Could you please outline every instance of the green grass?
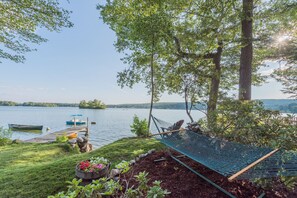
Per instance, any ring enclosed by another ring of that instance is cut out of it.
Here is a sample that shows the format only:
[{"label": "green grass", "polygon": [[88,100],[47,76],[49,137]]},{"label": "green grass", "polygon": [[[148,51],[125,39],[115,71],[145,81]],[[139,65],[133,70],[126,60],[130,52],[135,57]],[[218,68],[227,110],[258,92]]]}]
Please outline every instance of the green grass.
[{"label": "green grass", "polygon": [[139,155],[140,151],[146,152],[151,149],[162,149],[163,147],[160,143],[155,140],[150,139],[126,138],[100,148],[89,153],[81,154],[76,154],[73,152],[68,152],[68,147],[63,144],[17,144],[0,147],[0,198],[10,197],[33,198],[46,197],[55,194],[60,191],[66,190],[67,184],[64,182],[71,180],[75,177],[75,166],[79,161],[88,159],[93,156],[101,156],[108,159],[112,162],[113,166],[123,160],[130,160]]}]

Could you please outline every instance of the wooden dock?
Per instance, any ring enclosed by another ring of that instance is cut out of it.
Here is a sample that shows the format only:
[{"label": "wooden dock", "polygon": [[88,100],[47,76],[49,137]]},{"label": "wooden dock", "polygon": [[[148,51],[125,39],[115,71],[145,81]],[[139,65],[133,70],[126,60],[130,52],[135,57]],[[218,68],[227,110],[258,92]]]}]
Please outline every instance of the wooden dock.
[{"label": "wooden dock", "polygon": [[87,127],[70,127],[72,128],[67,128],[63,130],[58,131],[38,137],[23,141],[25,142],[36,143],[46,143],[53,142],[55,141],[57,136],[68,135],[72,134],[73,133],[85,132],[87,131]]}]

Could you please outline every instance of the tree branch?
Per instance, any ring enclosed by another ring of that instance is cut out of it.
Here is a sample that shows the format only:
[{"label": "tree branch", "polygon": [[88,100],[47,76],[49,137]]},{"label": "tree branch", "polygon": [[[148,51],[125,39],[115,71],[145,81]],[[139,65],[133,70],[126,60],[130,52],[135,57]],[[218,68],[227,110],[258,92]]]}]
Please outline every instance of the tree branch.
[{"label": "tree branch", "polygon": [[175,36],[173,36],[175,43],[177,51],[177,54],[176,55],[182,58],[186,58],[201,59],[212,59],[214,58],[216,53],[199,54],[191,53],[187,53],[182,51],[181,48],[181,47],[179,39]]}]

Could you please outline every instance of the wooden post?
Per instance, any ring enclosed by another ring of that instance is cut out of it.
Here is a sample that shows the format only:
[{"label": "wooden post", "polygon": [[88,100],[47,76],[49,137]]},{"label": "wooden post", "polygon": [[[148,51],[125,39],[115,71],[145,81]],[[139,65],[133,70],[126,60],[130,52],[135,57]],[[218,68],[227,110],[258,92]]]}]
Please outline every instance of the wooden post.
[{"label": "wooden post", "polygon": [[85,136],[88,137],[89,135],[89,120],[87,116],[87,125],[86,132]]},{"label": "wooden post", "polygon": [[234,174],[227,179],[230,181],[232,181],[237,177],[253,167],[259,163],[272,155],[278,151],[280,150],[278,149],[276,149],[272,151],[259,159],[249,165],[241,170]]}]

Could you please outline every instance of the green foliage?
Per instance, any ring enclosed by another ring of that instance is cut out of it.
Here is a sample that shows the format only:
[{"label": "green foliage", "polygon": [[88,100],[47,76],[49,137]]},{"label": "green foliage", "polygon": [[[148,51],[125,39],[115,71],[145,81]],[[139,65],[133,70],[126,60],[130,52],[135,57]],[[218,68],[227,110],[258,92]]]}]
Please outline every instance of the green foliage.
[{"label": "green foliage", "polygon": [[133,153],[135,157],[139,156],[139,155],[144,153],[144,150],[140,149],[138,150],[134,150]]},{"label": "green foliage", "polygon": [[43,107],[77,107],[78,105],[79,104],[63,103],[51,103],[35,102],[28,102],[18,103],[11,101],[0,101],[0,106],[26,106]]},{"label": "green foliage", "polygon": [[59,145],[62,149],[63,148],[64,151],[75,154],[79,154],[80,152],[80,150],[77,144],[76,143],[74,147],[68,142],[64,142],[66,143],[62,143]]},{"label": "green foliage", "polygon": [[61,143],[67,142],[69,140],[67,136],[66,137],[66,133],[65,133],[62,135],[56,136],[56,142]]},{"label": "green foliage", "polygon": [[[215,116],[217,116],[217,124],[213,131],[206,133],[216,136],[238,142],[260,146],[266,146],[274,148],[284,148],[290,150],[296,150],[297,148],[296,144],[297,126],[292,123],[294,116],[290,115],[284,117],[277,111],[266,110],[261,102],[257,101],[242,101],[229,99],[225,99],[219,106]],[[205,121],[199,121],[202,125],[206,126]]]},{"label": "green foliage", "polygon": [[[206,101],[211,108],[215,110],[218,98],[238,84],[238,75],[241,43],[241,39],[242,1],[222,1],[218,0],[210,1],[166,0],[160,1],[114,0],[98,6],[103,20],[115,33],[117,37],[116,48],[119,52],[126,52],[122,62],[128,65],[126,69],[118,74],[118,85],[131,87],[137,83],[141,82],[146,84],[147,88],[151,88],[150,63],[151,54],[156,55],[154,59],[154,84],[155,90],[153,94],[158,96],[166,90],[170,92],[179,94],[192,101],[199,99]],[[254,59],[253,57],[252,80],[253,84],[259,85],[265,81],[265,77],[258,74],[258,69],[263,65],[263,61],[270,57],[274,49],[270,48],[275,34],[287,30],[293,30],[295,25],[297,4],[290,0],[275,0],[269,1],[261,0],[254,3],[253,30],[255,37],[253,41]],[[184,75],[193,77],[191,83],[185,86]],[[221,53],[217,52],[220,47]],[[217,60],[218,64],[214,65]]]},{"label": "green foliage", "polygon": [[103,157],[91,157],[90,159],[90,163],[93,164],[103,164],[107,165],[108,164],[108,160]]},{"label": "green foliage", "polygon": [[148,173],[144,171],[145,172],[140,172],[139,174],[134,176],[135,177],[138,184],[137,188],[133,188],[133,187],[126,189],[126,191],[124,193],[124,197],[133,198],[139,197],[156,198],[162,198],[171,193],[166,190],[167,189],[163,190],[161,186],[160,187],[161,181],[155,181],[153,182],[153,186],[149,186],[148,183],[149,179],[147,178],[148,174]]},{"label": "green foliage", "polygon": [[135,177],[137,182],[139,182],[139,186],[138,187],[139,191],[147,191],[148,189],[148,183],[149,179],[147,178],[148,174],[148,173],[144,171],[142,172],[141,172],[137,175],[133,177]]},{"label": "green foliage", "polygon": [[67,191],[65,182],[73,179],[75,172],[75,166],[81,161],[92,157],[101,156],[108,159],[115,165],[123,160],[129,161],[135,158],[132,152],[136,149],[134,148],[142,149],[146,152],[154,148],[158,150],[165,148],[162,144],[153,139],[126,138],[117,141],[88,153],[78,154],[65,150],[61,144],[52,143],[50,144],[30,144],[26,143],[22,144],[12,144],[0,147],[0,193],[1,197],[46,197],[57,193],[61,191]]},{"label": "green foliage", "polygon": [[93,101],[89,101],[87,102],[84,100],[79,103],[79,108],[90,109],[105,109],[106,107],[106,105],[102,102],[100,100],[94,99]]},{"label": "green foliage", "polygon": [[45,29],[49,31],[60,31],[62,27],[71,27],[72,23],[68,20],[70,12],[60,7],[59,1],[55,0],[11,0],[7,1],[0,1],[0,8],[1,12],[0,19],[0,42],[4,49],[0,49],[0,64],[2,59],[9,59],[16,62],[22,62],[25,60],[24,55],[27,52],[33,51],[35,49],[32,49],[30,43],[37,44],[47,41],[47,40],[36,33],[37,29],[41,28]]},{"label": "green foliage", "polygon": [[130,170],[130,166],[129,162],[128,162],[124,160],[123,161],[116,165],[115,168],[119,169],[120,170],[122,174],[128,172]]},{"label": "green foliage", "polygon": [[165,190],[161,188],[160,183],[161,185],[161,181],[154,181],[153,184],[152,188],[151,186],[147,193],[147,198],[163,198],[167,195],[171,193],[169,192],[165,189]]},{"label": "green foliage", "polygon": [[149,179],[147,177],[148,173],[144,172],[140,172],[139,174],[135,176],[137,181],[139,183],[138,187],[134,189],[133,187],[129,188],[122,192],[123,189],[119,182],[119,181],[110,180],[106,178],[101,178],[97,180],[93,180],[92,183],[84,186],[80,185],[82,180],[73,179],[72,181],[67,181],[68,185],[68,190],[65,192],[60,192],[53,196],[48,196],[48,198],[63,198],[67,197],[72,198],[100,198],[104,196],[111,196],[120,195],[120,197],[135,198],[139,197],[156,198],[162,198],[171,193],[166,190],[163,190],[160,185],[162,183],[159,181],[154,181],[152,187],[148,186]]},{"label": "green foliage", "polygon": [[114,195],[117,190],[121,190],[121,186],[117,180],[117,182],[113,180],[109,180],[106,178],[100,178],[100,179],[92,181],[92,183],[85,186],[81,186],[80,183],[82,182],[81,178],[80,180],[74,179],[70,182],[71,181],[66,182],[69,184],[68,187],[68,191],[66,192],[60,192],[57,194],[53,196],[48,196],[48,198],[63,198],[67,197],[80,198],[88,198],[86,197],[95,198],[99,198],[105,195],[105,196]]},{"label": "green foliage", "polygon": [[12,133],[9,129],[5,129],[2,127],[0,127],[0,146],[3,146],[9,143],[11,143],[11,142],[10,138]]},{"label": "green foliage", "polygon": [[148,137],[149,135],[149,131],[148,124],[146,119],[140,120],[138,116],[135,115],[133,119],[133,124],[129,127],[131,127],[131,132],[135,134],[139,137]]},{"label": "green foliage", "polygon": [[283,93],[290,94],[292,98],[297,99],[297,67],[296,63],[285,68],[280,69],[276,69],[272,75],[278,82],[281,82],[284,87],[283,90],[282,88]]}]

